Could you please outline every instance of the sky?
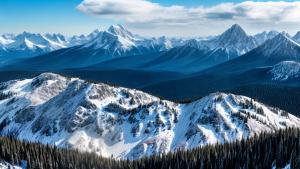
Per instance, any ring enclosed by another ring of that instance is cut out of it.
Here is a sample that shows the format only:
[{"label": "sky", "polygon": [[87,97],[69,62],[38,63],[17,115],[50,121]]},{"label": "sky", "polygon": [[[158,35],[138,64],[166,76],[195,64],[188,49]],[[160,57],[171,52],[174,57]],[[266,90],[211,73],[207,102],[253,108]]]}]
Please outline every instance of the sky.
[{"label": "sky", "polygon": [[122,24],[130,30],[135,33],[147,36],[161,36],[161,35],[182,37],[199,36],[206,36],[218,34],[222,32],[233,24],[239,24],[250,34],[252,34],[266,30],[272,30],[285,31],[293,34],[300,30],[300,1],[275,1],[251,1],[229,0],[25,0],[0,0],[0,24],[1,22],[0,34],[7,33],[19,33],[25,31],[39,33],[60,33],[68,35],[81,34],[87,34],[96,29],[104,30],[113,24]]}]

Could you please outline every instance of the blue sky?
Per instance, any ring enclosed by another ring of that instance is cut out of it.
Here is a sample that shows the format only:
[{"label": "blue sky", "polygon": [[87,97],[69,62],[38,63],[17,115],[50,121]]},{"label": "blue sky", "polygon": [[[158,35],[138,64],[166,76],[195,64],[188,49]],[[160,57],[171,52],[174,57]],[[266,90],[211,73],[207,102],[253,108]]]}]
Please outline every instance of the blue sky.
[{"label": "blue sky", "polygon": [[100,20],[96,18],[88,16],[76,10],[76,6],[82,1],[78,0],[15,0],[0,0],[0,11],[1,33],[8,32],[21,32],[25,31],[34,32],[61,32],[67,34],[75,34],[84,33],[90,31],[99,27],[104,24],[105,25],[110,22],[103,19]]},{"label": "blue sky", "polygon": [[[140,11],[128,3],[129,7],[127,10],[126,2],[131,0],[111,0],[37,0],[0,0],[0,19],[1,25],[0,34],[5,33],[18,33],[23,31],[44,33],[48,32],[52,33],[57,32],[70,35],[77,34],[88,33],[95,29],[106,29],[109,25],[118,23],[123,24],[137,33],[158,36],[162,34],[166,34],[172,36],[201,36],[219,33],[232,24],[237,23],[243,25],[250,33],[258,32],[265,29],[275,29],[288,31],[294,33],[300,29],[299,24],[292,19],[299,17],[288,9],[295,6],[294,10],[298,9],[298,4],[286,4],[286,7],[278,7],[275,0],[271,5],[259,4],[252,4],[252,8],[257,6],[264,9],[261,10],[267,12],[256,16],[249,11],[237,15],[242,5],[243,10],[248,9],[247,4],[242,4],[238,6],[221,7],[213,8],[223,3],[231,2],[238,4],[245,2],[238,0],[150,0],[133,0],[141,2],[140,9],[145,5],[145,11]],[[91,9],[87,4],[89,1],[98,2],[100,4]],[[286,16],[278,16],[279,11],[286,10]],[[173,9],[171,5],[177,5],[182,7],[182,9]],[[273,8],[269,9],[264,6],[274,6],[274,13],[270,12]],[[123,14],[117,12],[123,9],[126,9]],[[114,8],[108,5],[115,3]],[[125,4],[119,4],[120,1],[125,2]],[[150,12],[146,9],[154,8]],[[77,8],[81,3],[81,9]],[[103,11],[109,11],[109,13],[103,13]],[[146,18],[144,21],[139,18]],[[157,15],[161,12],[163,15]],[[287,3],[292,1],[284,1]],[[202,7],[205,9],[198,9]],[[178,16],[172,14],[178,14]],[[157,5],[152,4],[157,3]]]}]

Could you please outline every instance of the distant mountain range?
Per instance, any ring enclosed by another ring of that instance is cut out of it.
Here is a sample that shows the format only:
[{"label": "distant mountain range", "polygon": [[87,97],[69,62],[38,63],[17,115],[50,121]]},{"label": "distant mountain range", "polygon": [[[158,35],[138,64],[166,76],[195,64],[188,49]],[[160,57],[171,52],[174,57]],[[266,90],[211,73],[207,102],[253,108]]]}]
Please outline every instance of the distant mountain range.
[{"label": "distant mountain range", "polygon": [[300,104],[300,32],[293,37],[284,32],[266,31],[253,36],[248,35],[239,25],[235,24],[220,35],[207,38],[146,38],[132,33],[120,25],[114,25],[103,31],[96,30],[88,35],[66,37],[60,34],[40,34],[24,33],[17,35],[7,34],[0,36],[0,116],[0,135],[47,144],[53,144],[63,148],[72,148],[95,153],[107,157],[133,159],[175,151],[179,149],[190,149],[204,145],[240,140],[263,132],[267,132],[289,127],[299,127]]},{"label": "distant mountain range", "polygon": [[0,58],[2,61],[11,60],[19,58],[26,58],[36,56],[56,50],[72,46],[79,42],[75,42],[74,37],[70,39],[66,39],[63,35],[59,34],[47,34],[43,35],[24,32],[24,33],[14,36],[16,35],[3,35],[0,37],[0,41],[1,53],[0,51],[1,58]]},{"label": "distant mountain range", "polygon": [[[282,33],[280,33],[272,39],[268,40],[260,46],[241,56],[231,60],[192,74],[177,79],[160,82],[142,88],[143,90],[166,98],[175,100],[188,99],[194,99],[202,96],[209,92],[216,91],[237,91],[235,89],[254,86],[261,88],[263,85],[263,91],[249,93],[246,91],[239,91],[239,93],[247,93],[262,100],[271,104],[275,104],[280,107],[289,109],[295,113],[299,114],[299,108],[296,103],[299,98],[295,98],[293,93],[288,92],[284,93],[280,93],[282,87],[288,90],[291,88],[296,91],[293,92],[298,94],[299,88],[293,88],[300,86],[299,70],[300,54],[300,45],[287,35]],[[276,98],[284,95],[294,104],[288,106],[284,102],[278,103]],[[274,94],[274,98],[265,98],[268,96],[264,93]]]},{"label": "distant mountain range", "polygon": [[73,36],[68,38],[60,34],[45,34],[45,35],[29,33],[25,32],[16,36],[10,34],[0,36],[0,45],[1,49],[0,56],[3,61],[19,58],[28,58],[44,54],[61,49],[67,49],[60,52],[68,51],[66,55],[78,52],[83,53],[88,52],[89,55],[97,56],[104,55],[102,58],[98,58],[99,61],[110,59],[121,56],[143,54],[149,52],[166,50],[178,45],[185,43],[182,39],[168,38],[164,37],[156,38],[143,38],[137,35],[134,35],[120,25],[113,25],[106,31],[102,31],[96,30],[88,35]]},{"label": "distant mountain range", "polygon": [[[296,63],[300,61],[300,45],[287,35],[282,33],[281,33],[273,38],[268,40],[260,46],[241,56],[223,63],[217,65],[199,72],[191,74],[185,79],[179,79],[183,82],[188,83],[191,81],[189,79],[199,78],[205,76],[211,75],[212,76],[220,76],[224,78],[229,76],[236,77],[236,76],[248,74],[248,80],[252,80],[252,81],[256,80],[261,77],[262,73],[260,71],[260,76],[254,75],[252,77],[250,72],[257,72],[254,70],[263,70],[268,69],[277,64],[281,65],[281,61],[285,65],[289,65],[292,63]],[[292,64],[293,66],[288,66],[289,69],[294,68],[294,65],[298,64]],[[176,86],[176,82],[173,81],[169,83],[175,83],[171,86]],[[291,62],[284,62],[289,61]]]},{"label": "distant mountain range", "polygon": [[[0,60],[4,66],[9,64],[11,60],[19,69],[46,70],[91,67],[107,67],[107,63],[101,64],[104,62],[109,61],[108,65],[113,64],[114,60],[123,57],[128,58],[124,64],[118,66],[125,69],[144,68],[147,70],[160,70],[180,72],[196,72],[227,61],[242,55],[261,45],[268,40],[272,39],[280,33],[274,31],[264,32],[250,37],[239,25],[235,24],[225,32],[218,36],[206,38],[196,38],[192,39],[160,37],[158,38],[145,38],[141,36],[133,34],[120,25],[113,25],[105,31],[96,30],[88,35],[66,37],[60,34],[34,34],[25,32],[18,35],[7,34],[0,36]],[[152,55],[149,59],[138,59],[132,60],[131,56],[137,56],[137,58],[143,58],[144,55]],[[294,40],[298,42],[300,34],[295,35]],[[16,59],[22,59],[15,64]],[[132,67],[132,61],[135,67]]]},{"label": "distant mountain range", "polygon": [[[70,76],[75,76],[84,79],[105,82],[126,87],[135,88],[172,100],[193,100],[217,91],[238,91],[237,94],[250,95],[249,91],[240,91],[246,87],[259,87],[262,91],[254,96],[271,105],[285,109],[295,114],[299,114],[296,95],[286,93],[297,93],[300,86],[298,65],[300,60],[299,32],[293,37],[284,32],[266,31],[250,37],[239,25],[235,24],[223,33],[219,35],[206,38],[169,38],[165,37],[153,38],[146,38],[132,33],[120,25],[114,25],[103,31],[96,30],[88,35],[76,36],[69,38],[59,34],[52,35],[48,34],[44,35],[24,33],[19,35],[4,34],[0,39],[0,50],[2,62],[0,69],[0,80],[4,81],[19,78],[31,77],[42,72],[55,72]],[[263,93],[271,92],[276,98],[281,94],[276,91],[284,91],[283,88],[290,91],[285,93],[290,105],[272,99]]]}]

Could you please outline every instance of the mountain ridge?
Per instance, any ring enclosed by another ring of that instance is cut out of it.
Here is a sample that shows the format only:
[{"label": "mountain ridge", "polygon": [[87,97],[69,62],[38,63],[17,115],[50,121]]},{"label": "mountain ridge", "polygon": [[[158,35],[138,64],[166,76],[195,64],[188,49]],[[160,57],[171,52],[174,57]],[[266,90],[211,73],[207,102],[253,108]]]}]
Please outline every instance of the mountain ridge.
[{"label": "mountain ridge", "polygon": [[75,78],[68,78],[50,73],[44,73],[32,79],[17,80],[1,83],[1,97],[0,106],[4,109],[0,110],[1,117],[0,119],[1,135],[12,135],[18,139],[57,145],[58,147],[71,148],[92,152],[105,157],[136,159],[146,156],[174,151],[180,148],[189,149],[208,144],[222,143],[246,138],[265,131],[270,132],[277,129],[295,126],[299,126],[300,120],[285,111],[267,106],[247,97],[222,93],[214,93],[194,102],[186,104],[179,104],[164,100],[136,90],[119,87],[114,87],[99,83],[91,83]]},{"label": "mountain ridge", "polygon": [[[187,72],[196,72],[236,58],[246,53],[259,46],[259,44],[268,40],[277,33],[274,31],[261,33],[254,36],[249,36],[239,25],[235,24],[218,36],[206,38],[188,38],[190,39],[161,37],[157,38],[146,38],[133,34],[124,27],[120,25],[113,25],[104,31],[96,30],[86,36],[84,35],[67,38],[60,34],[46,35],[23,33],[29,36],[41,36],[42,40],[37,41],[45,41],[44,45],[27,41],[27,46],[31,46],[32,49],[25,54],[22,52],[19,56],[27,55],[32,57],[34,54],[33,60],[28,60],[28,62],[38,62],[40,67],[43,65],[43,57],[50,57],[57,58],[57,62],[53,65],[51,69],[47,69],[51,64],[52,61],[45,63],[45,70],[52,70],[55,66],[59,69],[78,68],[91,66],[103,62],[121,57],[128,57],[137,56],[141,57],[145,55],[171,51],[169,58],[176,58],[185,57],[184,49],[188,48],[195,49],[195,53],[189,52],[185,55],[194,56],[192,58],[201,64],[202,60],[206,65],[202,64],[198,70],[196,66]],[[170,71],[178,71],[185,70],[180,67],[176,70],[173,62],[169,63],[167,62],[160,65],[152,65],[147,70],[151,69],[151,67],[161,69],[173,65]],[[178,54],[172,56],[172,50],[177,50]],[[179,61],[177,61],[183,63],[188,67],[193,67],[190,64]],[[7,51],[7,45],[3,47],[2,51]],[[1,52],[0,55],[7,56],[6,52]],[[70,65],[74,59],[79,61],[75,61],[74,65]],[[152,60],[148,65],[152,62],[158,64],[159,62]],[[7,43],[2,37],[2,44]],[[125,67],[131,69],[136,69],[137,67]],[[137,63],[143,58],[137,58]],[[12,49],[10,55],[15,54]],[[19,61],[11,63],[13,68],[15,63]],[[138,66],[143,67],[146,65],[142,64]],[[2,57],[4,60],[10,57]],[[26,62],[26,58],[20,62]],[[28,65],[31,63],[19,63]],[[59,67],[59,65],[60,60],[63,60]],[[46,47],[52,44],[52,47]],[[38,50],[35,53],[33,49]],[[22,67],[21,64],[16,67]],[[58,51],[55,49],[63,49]],[[178,50],[181,48],[183,51]]]}]

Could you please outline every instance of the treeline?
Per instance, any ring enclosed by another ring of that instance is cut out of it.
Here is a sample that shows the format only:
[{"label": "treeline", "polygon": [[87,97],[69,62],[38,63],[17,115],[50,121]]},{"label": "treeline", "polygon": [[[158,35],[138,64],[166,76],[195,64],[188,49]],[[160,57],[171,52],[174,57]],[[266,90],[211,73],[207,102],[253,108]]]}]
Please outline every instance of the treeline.
[{"label": "treeline", "polygon": [[258,101],[271,106],[280,108],[281,109],[291,113],[299,117],[300,117],[300,106],[299,102],[300,98],[300,87],[292,87],[277,85],[251,85],[223,91],[226,92],[230,92],[230,93],[242,95],[250,97]]},{"label": "treeline", "polygon": [[285,130],[280,130],[270,134],[265,133],[251,138],[247,140],[243,140],[238,142],[205,146],[201,148],[197,148],[192,150],[182,150],[175,153],[170,153],[158,156],[154,156],[133,161],[125,160],[116,160],[108,158],[103,158],[91,153],[80,153],[75,150],[59,149],[52,146],[25,142],[21,142],[11,138],[0,138],[0,159],[4,160],[13,164],[19,164],[23,160],[27,160],[27,169],[115,169],[195,169],[193,168],[202,169],[270,169],[275,165],[279,168],[285,167],[287,164],[291,164],[292,169],[300,169],[300,129],[287,129]]}]

